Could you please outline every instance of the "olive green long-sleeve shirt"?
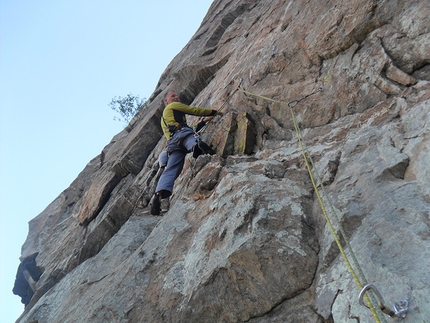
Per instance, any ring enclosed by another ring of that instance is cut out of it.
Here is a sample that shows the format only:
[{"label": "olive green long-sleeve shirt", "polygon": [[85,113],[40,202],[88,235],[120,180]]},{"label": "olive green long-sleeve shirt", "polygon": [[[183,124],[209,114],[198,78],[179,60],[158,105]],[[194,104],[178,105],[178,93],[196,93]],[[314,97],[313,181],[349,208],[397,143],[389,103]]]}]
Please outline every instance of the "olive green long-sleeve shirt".
[{"label": "olive green long-sleeve shirt", "polygon": [[186,120],[186,115],[205,116],[214,116],[217,112],[217,110],[212,110],[214,109],[193,106],[189,106],[185,104],[178,102],[172,102],[165,107],[161,121],[161,126],[164,134],[169,141],[171,134],[168,129],[168,125],[172,125],[179,128],[184,127],[188,127]]}]

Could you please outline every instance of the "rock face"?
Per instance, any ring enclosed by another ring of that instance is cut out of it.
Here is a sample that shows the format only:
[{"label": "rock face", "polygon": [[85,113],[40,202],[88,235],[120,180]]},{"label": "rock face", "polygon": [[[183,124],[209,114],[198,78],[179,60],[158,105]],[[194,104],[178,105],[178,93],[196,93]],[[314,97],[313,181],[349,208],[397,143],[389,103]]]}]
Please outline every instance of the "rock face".
[{"label": "rock face", "polygon": [[[358,302],[359,288],[339,251],[320,206],[319,195],[336,234],[343,230],[350,246],[363,274],[359,284],[374,283],[390,308],[395,301],[409,300],[409,311],[403,322],[429,322],[430,312],[430,75],[430,1],[339,1],[239,1],[215,0],[196,34],[163,73],[147,107],[91,161],[73,183],[39,215],[30,222],[29,235],[23,247],[14,290],[27,306],[18,323],[111,322],[250,322],[255,323],[296,322],[376,322],[372,312]],[[156,159],[166,144],[160,128],[163,94],[170,89],[178,90],[184,103],[224,109],[225,116],[216,118],[201,136],[219,152],[214,156],[188,157],[182,174],[176,183],[169,210],[161,217],[149,216],[148,205],[160,173]],[[301,137],[313,176],[309,175],[299,142]],[[241,89],[273,99],[272,101],[236,90],[239,79],[243,79]],[[293,127],[290,105],[301,130],[300,138]],[[381,322],[392,320],[377,310]],[[325,90],[300,100],[322,86]],[[345,254],[351,260],[351,250]]]}]

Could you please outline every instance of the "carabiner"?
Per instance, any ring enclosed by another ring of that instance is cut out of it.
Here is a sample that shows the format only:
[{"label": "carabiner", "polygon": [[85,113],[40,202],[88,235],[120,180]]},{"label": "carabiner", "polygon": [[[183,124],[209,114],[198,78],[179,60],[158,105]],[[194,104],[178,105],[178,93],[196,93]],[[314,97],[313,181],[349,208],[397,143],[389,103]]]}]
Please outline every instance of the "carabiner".
[{"label": "carabiner", "polygon": [[375,294],[379,300],[379,305],[380,309],[383,313],[388,315],[391,317],[398,316],[396,317],[405,318],[407,313],[409,304],[407,300],[402,300],[398,302],[394,303],[394,310],[390,310],[392,309],[386,305],[384,301],[382,296],[373,284],[366,284],[360,292],[359,297],[359,304],[368,308],[370,308],[364,303],[363,298],[366,292],[371,289]]}]

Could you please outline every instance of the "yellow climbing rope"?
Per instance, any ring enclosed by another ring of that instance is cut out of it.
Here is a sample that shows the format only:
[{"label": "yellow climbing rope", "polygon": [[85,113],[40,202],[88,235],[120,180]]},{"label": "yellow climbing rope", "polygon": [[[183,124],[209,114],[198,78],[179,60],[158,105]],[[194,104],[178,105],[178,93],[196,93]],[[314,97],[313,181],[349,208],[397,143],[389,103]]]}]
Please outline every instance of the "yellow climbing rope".
[{"label": "yellow climbing rope", "polygon": [[[281,104],[287,104],[289,108],[294,126],[301,150],[312,184],[314,188],[323,213],[334,239],[346,264],[346,265],[359,289],[363,290],[363,285],[360,280],[349,260],[338,236],[328,215],[324,202],[322,198],[313,174],[309,161],[314,165],[310,156],[307,157],[305,145],[302,139],[301,132],[297,122],[293,108],[296,105],[301,101],[314,94],[323,90],[321,87],[311,93],[297,100],[289,102],[280,101],[276,100],[244,90],[243,88],[239,87],[239,90],[245,94],[259,98],[268,101]],[[364,281],[366,280],[358,262],[349,243],[345,233],[337,217],[336,217],[338,226],[339,226],[342,236],[349,251],[355,265]],[[376,322],[381,323],[379,316],[370,298],[369,298],[367,294],[364,297],[367,304],[373,315]],[[323,188],[322,182],[319,178],[319,185]],[[325,193],[325,197],[329,202],[330,200]],[[385,318],[382,316],[383,322],[386,322]],[[332,212],[335,213],[333,208],[332,206]],[[313,170],[316,171],[315,165]]]}]

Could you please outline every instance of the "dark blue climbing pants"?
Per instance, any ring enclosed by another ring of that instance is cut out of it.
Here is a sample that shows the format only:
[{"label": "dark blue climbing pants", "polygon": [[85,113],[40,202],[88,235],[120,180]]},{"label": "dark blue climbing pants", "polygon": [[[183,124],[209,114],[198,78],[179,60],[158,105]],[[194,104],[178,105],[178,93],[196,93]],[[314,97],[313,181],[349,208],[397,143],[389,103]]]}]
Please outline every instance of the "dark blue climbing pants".
[{"label": "dark blue climbing pants", "polygon": [[183,128],[175,133],[169,141],[168,144],[168,158],[166,167],[157,184],[156,191],[161,193],[162,198],[167,198],[172,194],[174,182],[181,173],[183,168],[186,154],[192,151],[197,143],[198,137],[194,136],[194,131],[189,128]]}]

